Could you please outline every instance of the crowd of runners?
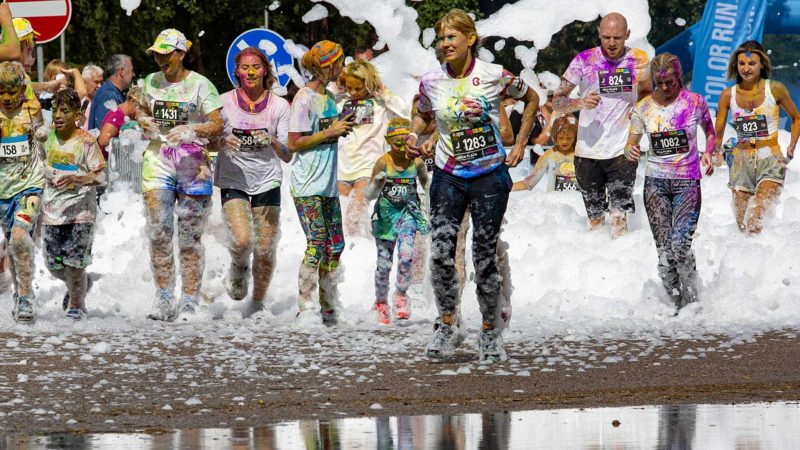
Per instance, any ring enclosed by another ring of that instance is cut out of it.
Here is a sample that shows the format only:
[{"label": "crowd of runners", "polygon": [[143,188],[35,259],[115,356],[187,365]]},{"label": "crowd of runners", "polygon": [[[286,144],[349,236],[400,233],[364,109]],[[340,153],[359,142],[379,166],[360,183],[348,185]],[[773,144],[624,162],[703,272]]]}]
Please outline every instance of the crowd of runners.
[{"label": "crowd of runners", "polygon": [[[389,91],[375,66],[364,58],[345,64],[346,47],[328,40],[313,44],[300,61],[308,79],[289,100],[272,92],[276,75],[262,49],[244,47],[235,58],[236,88],[221,94],[208,78],[186,67],[192,44],[178,29],[163,30],[147,50],[157,68],[137,83],[130,56],[111,55],[103,69],[89,63],[81,71],[51,60],[41,83],[30,80],[36,33],[26,19],[12,18],[7,4],[1,4],[0,21],[4,38],[0,47],[0,220],[5,238],[3,257],[13,281],[13,318],[20,323],[36,320],[33,288],[35,240],[41,239],[48,271],[67,285],[63,305],[69,319],[84,319],[94,225],[107,174],[108,144],[126,130],[136,130],[145,142],[141,184],[155,291],[150,319],[165,321],[202,319],[207,313],[199,301],[204,264],[202,238],[212,202],[221,201],[231,260],[225,286],[231,299],[246,301],[245,316],[262,311],[276,262],[283,170],[289,170],[291,197],[308,244],[298,270],[298,326],[335,325],[346,236],[373,235],[376,245],[374,320],[382,324],[408,319],[426,268],[439,310],[427,356],[448,359],[463,338],[460,312],[466,232],[471,222],[474,277],[482,322],[479,340],[481,362],[506,360],[502,333],[511,316],[509,273],[501,232],[510,192],[531,189],[546,175],[548,191],[578,191],[582,196],[590,230],[609,229],[614,238],[627,232],[627,214],[634,211],[633,188],[640,159],[645,159],[644,204],[658,253],[658,273],[677,310],[699,298],[692,240],[701,212],[700,178],[728,159],[735,218],[742,233],[760,233],[769,209],[777,199],[800,132],[799,113],[784,85],[771,79],[770,57],[757,41],[744,42],[731,56],[727,75],[736,84],[722,93],[715,124],[703,97],[684,88],[679,58],[664,52],[650,59],[644,50],[625,46],[630,33],[625,17],[616,13],[605,15],[598,28],[600,45],[577,54],[546,100],[512,72],[477,57],[480,41],[473,19],[462,10],[451,10],[435,24],[439,67],[421,76],[418,95],[405,99]],[[526,157],[526,147],[535,142],[547,147],[526,178],[513,183],[508,171]],[[784,154],[778,143],[778,114],[782,107],[791,119],[791,141]],[[728,122],[736,129],[736,141],[725,150],[720,139]],[[175,233],[182,286],[176,296]],[[395,291],[388,296],[395,252],[397,256]],[[515,105],[516,119],[510,121],[506,105]],[[698,128],[706,139],[700,153]],[[349,197],[343,213],[339,196]],[[645,134],[649,152],[639,147]]]}]

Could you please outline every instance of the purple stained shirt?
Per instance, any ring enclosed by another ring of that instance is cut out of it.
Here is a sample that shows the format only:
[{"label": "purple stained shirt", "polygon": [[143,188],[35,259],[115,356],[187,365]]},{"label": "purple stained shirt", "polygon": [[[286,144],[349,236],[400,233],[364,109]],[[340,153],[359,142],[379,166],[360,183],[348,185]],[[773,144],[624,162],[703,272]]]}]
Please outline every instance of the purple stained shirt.
[{"label": "purple stained shirt", "polygon": [[646,176],[657,178],[682,179],[698,179],[702,177],[697,143],[698,129],[712,122],[706,101],[701,95],[683,89],[673,103],[667,106],[659,106],[650,95],[638,103],[632,113],[630,132],[634,134],[646,134],[650,142],[650,151],[647,155]]}]

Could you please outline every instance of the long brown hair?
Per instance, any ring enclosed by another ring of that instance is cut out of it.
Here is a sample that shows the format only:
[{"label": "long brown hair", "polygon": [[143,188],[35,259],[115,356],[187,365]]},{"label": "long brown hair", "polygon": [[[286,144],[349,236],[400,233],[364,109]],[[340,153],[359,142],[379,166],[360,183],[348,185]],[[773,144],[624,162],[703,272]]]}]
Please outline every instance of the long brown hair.
[{"label": "long brown hair", "polygon": [[738,71],[738,58],[742,53],[755,54],[759,55],[760,61],[762,66],[760,76],[763,79],[769,79],[772,72],[772,66],[768,54],[760,43],[754,40],[750,40],[741,44],[731,55],[727,71],[727,78],[731,80],[735,79],[737,84],[743,81]]},{"label": "long brown hair", "polygon": [[275,76],[272,71],[272,67],[267,57],[258,49],[254,47],[246,47],[239,52],[234,58],[235,68],[234,77],[240,87],[242,84],[240,78],[239,80],[238,71],[240,62],[243,57],[249,55],[257,57],[261,62],[266,71],[263,80],[263,87],[268,90],[269,90],[275,80]]}]

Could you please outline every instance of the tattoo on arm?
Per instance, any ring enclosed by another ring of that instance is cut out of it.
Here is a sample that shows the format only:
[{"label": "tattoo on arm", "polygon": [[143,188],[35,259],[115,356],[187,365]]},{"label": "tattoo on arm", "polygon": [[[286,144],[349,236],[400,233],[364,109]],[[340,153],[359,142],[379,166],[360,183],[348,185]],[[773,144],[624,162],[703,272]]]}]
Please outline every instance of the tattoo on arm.
[{"label": "tattoo on arm", "polygon": [[569,98],[570,93],[574,90],[575,85],[566,80],[563,80],[554,94],[553,105],[553,111],[564,114],[579,111],[582,106],[582,101],[580,98],[574,99]]}]

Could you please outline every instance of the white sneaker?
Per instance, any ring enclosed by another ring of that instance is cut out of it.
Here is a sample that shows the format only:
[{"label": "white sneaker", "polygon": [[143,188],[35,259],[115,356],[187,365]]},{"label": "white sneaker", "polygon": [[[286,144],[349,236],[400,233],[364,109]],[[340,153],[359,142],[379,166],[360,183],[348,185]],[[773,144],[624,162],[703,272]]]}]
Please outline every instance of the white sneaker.
[{"label": "white sneaker", "polygon": [[25,296],[19,296],[15,293],[14,305],[12,311],[12,315],[15,321],[19,323],[31,323],[35,321],[36,312],[35,311],[35,306],[32,298]]},{"label": "white sneaker", "polygon": [[174,320],[176,314],[173,293],[167,289],[161,288],[157,290],[151,311],[147,317],[153,320],[170,321]]},{"label": "white sneaker", "polygon": [[426,348],[426,353],[427,357],[437,359],[447,359],[452,357],[457,346],[462,342],[463,338],[461,334],[460,325],[457,323],[453,325],[447,324],[438,319],[434,326],[434,335],[431,341]]},{"label": "white sneaker", "polygon": [[295,318],[294,326],[297,328],[306,329],[322,329],[324,328],[322,315],[317,311],[313,309],[305,309],[298,312]]},{"label": "white sneaker", "polygon": [[482,330],[479,336],[479,356],[481,364],[488,364],[506,361],[508,358],[504,348],[504,343],[502,337],[502,335],[493,329],[488,329],[486,330]]},{"label": "white sneaker", "polygon": [[183,322],[202,322],[210,320],[210,316],[207,309],[200,305],[196,297],[184,294],[179,301],[178,316]]}]

